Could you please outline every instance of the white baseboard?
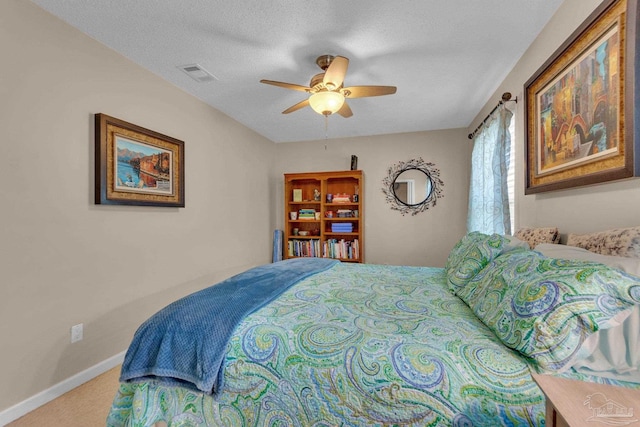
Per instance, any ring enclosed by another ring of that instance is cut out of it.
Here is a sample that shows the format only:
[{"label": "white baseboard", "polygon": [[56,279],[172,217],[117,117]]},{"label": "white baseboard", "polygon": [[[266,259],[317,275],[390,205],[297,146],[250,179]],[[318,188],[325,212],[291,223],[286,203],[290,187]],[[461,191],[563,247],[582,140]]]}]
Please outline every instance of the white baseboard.
[{"label": "white baseboard", "polygon": [[39,393],[1,412],[0,413],[0,426],[4,426],[62,395],[122,363],[126,352],[124,351],[91,367]]}]

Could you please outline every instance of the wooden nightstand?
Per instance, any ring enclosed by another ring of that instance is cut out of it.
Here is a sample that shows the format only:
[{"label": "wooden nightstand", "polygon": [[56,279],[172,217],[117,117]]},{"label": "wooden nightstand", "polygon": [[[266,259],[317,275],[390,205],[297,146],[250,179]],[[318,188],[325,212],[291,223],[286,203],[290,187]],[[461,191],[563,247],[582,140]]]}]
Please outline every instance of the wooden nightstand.
[{"label": "wooden nightstand", "polygon": [[546,398],[546,427],[553,427],[584,426],[589,425],[594,427],[611,425],[622,426],[628,425],[640,427],[640,390],[586,382],[545,375],[532,374],[534,380],[542,390]]}]

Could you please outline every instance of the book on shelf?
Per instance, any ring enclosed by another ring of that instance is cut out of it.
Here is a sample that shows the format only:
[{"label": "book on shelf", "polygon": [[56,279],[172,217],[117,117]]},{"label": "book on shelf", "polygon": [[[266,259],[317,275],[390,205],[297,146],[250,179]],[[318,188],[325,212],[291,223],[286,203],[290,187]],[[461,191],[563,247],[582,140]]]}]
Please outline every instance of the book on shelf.
[{"label": "book on shelf", "polygon": [[296,202],[302,202],[302,189],[293,189],[293,201]]},{"label": "book on shelf", "polygon": [[332,223],[331,226],[331,231],[334,232],[346,232],[350,233],[353,232],[353,224],[351,223]]},{"label": "book on shelf", "polygon": [[338,193],[333,196],[333,203],[350,203],[351,201],[350,197],[348,194],[344,193]]},{"label": "book on shelf", "polygon": [[311,219],[315,219],[316,214],[316,210],[314,209],[300,209],[298,214],[298,218],[301,219],[306,220]]},{"label": "book on shelf", "polygon": [[330,225],[334,228],[341,229],[351,229],[353,228],[353,224],[351,223],[339,223],[335,222]]}]

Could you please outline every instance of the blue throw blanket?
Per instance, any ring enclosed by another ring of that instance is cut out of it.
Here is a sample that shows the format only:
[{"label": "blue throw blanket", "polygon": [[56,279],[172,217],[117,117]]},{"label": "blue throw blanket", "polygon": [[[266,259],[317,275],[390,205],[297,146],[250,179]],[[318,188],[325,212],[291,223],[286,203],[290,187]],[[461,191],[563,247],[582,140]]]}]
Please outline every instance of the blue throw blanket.
[{"label": "blue throw blanket", "polygon": [[320,258],[297,258],[256,267],[232,277],[220,283],[187,296],[169,305],[144,322],[136,332],[123,362],[120,381],[129,381],[160,377],[165,381],[175,383],[210,394],[216,393],[222,389],[222,366],[228,342],[238,323],[248,315],[264,306],[300,280],[334,266],[339,261]]}]

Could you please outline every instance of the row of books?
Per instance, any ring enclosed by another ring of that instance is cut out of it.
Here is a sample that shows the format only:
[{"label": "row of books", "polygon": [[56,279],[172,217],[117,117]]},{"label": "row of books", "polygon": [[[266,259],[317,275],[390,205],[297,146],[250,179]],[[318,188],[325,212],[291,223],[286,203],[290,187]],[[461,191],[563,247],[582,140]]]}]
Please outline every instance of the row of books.
[{"label": "row of books", "polygon": [[330,239],[322,243],[317,239],[302,240],[292,239],[287,241],[287,248],[289,257],[318,257],[342,259],[359,259],[359,242],[357,238],[352,241],[347,241],[343,239]]},{"label": "row of books", "polygon": [[300,240],[296,239],[288,240],[288,255],[291,257],[319,257],[322,255],[320,241],[319,239]]},{"label": "row of books", "polygon": [[343,239],[330,239],[325,241],[323,247],[323,255],[328,258],[349,259],[359,259],[359,242],[357,238],[352,241],[347,241]]}]

